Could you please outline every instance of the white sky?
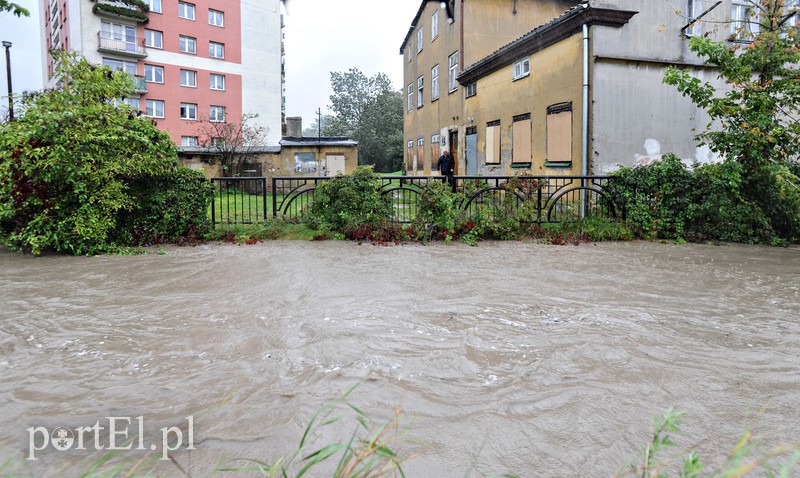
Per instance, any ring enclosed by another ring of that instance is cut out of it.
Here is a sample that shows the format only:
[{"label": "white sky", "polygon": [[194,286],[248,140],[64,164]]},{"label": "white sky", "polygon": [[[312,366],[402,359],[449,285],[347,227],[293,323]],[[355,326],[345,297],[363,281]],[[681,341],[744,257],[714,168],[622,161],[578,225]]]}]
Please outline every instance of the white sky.
[{"label": "white sky", "polygon": [[[330,72],[346,72],[351,68],[357,68],[369,78],[381,72],[389,75],[395,89],[402,89],[403,59],[398,52],[422,0],[289,0],[284,24],[286,63],[286,116],[302,116],[304,128],[310,126],[316,119],[316,110],[321,107],[322,114],[330,114]],[[12,85],[15,93],[41,89],[43,84],[41,63],[38,0],[16,0],[15,2],[31,10],[31,17],[18,18],[9,13],[0,13],[0,39],[14,42],[11,49]],[[4,110],[5,98],[7,91],[5,61],[5,51],[0,49],[0,110]]]}]

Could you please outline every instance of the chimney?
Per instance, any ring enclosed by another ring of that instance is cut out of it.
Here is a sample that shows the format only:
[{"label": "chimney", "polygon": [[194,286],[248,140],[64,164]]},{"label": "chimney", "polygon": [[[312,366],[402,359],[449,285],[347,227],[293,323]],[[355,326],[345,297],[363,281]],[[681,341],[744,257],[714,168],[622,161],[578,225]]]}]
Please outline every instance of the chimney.
[{"label": "chimney", "polygon": [[298,138],[302,137],[302,117],[287,117],[286,119],[287,131],[286,136],[290,138]]}]

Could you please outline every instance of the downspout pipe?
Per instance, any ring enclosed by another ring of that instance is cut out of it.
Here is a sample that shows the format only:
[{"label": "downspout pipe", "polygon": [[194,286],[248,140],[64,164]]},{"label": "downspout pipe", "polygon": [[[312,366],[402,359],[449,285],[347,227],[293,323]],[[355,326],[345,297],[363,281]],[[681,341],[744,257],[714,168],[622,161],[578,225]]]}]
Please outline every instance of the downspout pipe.
[{"label": "downspout pipe", "polygon": [[[588,176],[588,149],[589,133],[588,129],[589,125],[589,37],[589,25],[585,22],[582,27],[583,31],[583,59],[582,112],[582,151],[581,155],[582,163],[582,168],[581,173],[583,177]],[[584,218],[588,212],[588,204],[586,200],[586,190],[581,188],[581,218]]]},{"label": "downspout pipe", "polygon": [[589,125],[589,44],[589,24],[583,24],[583,64],[582,119],[582,176],[588,176],[588,151],[589,133],[588,129]]}]

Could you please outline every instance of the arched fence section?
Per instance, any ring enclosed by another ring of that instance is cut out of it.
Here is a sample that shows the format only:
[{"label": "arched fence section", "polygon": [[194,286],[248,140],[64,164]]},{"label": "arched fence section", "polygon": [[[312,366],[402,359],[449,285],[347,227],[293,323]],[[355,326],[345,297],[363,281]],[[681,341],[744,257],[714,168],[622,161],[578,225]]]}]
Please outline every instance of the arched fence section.
[{"label": "arched fence section", "polygon": [[[575,221],[590,216],[597,216],[608,219],[625,217],[605,187],[612,178],[606,176],[455,176],[452,188],[462,199],[459,205],[470,215],[481,214],[490,218],[499,213],[524,208],[529,221],[538,223]],[[216,190],[211,212],[214,224],[244,224],[262,221],[270,217],[280,217],[289,222],[299,222],[313,200],[315,188],[331,177],[317,177],[275,176],[269,181],[266,177],[232,178],[211,178]],[[380,192],[392,198],[393,208],[392,222],[409,224],[416,215],[421,192],[428,181],[443,181],[441,176],[379,176]]]}]

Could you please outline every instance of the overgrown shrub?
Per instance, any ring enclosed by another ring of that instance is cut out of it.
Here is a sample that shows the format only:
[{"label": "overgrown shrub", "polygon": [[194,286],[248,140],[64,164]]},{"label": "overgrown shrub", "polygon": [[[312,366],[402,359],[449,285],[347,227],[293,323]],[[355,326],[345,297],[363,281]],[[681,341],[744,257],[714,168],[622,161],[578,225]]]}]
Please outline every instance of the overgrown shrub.
[{"label": "overgrown shrub", "polygon": [[740,163],[732,161],[703,165],[689,170],[675,155],[667,155],[661,160],[651,164],[622,169],[614,174],[605,189],[616,203],[615,207],[624,211],[629,225],[638,237],[648,238],[686,239],[695,241],[712,240],[752,243],[776,243],[797,240],[800,235],[800,181],[788,167],[774,166],[765,169],[759,174],[746,176]]},{"label": "overgrown shrub", "polygon": [[213,197],[213,186],[201,172],[184,167],[179,167],[158,176],[143,177],[131,182],[129,188],[131,194],[140,199],[133,210],[119,218],[113,237],[115,243],[129,245],[147,245],[156,243],[173,242],[185,238],[203,238],[210,230],[210,223],[207,216],[208,207]]},{"label": "overgrown shrub", "polygon": [[331,179],[320,184],[315,189],[313,201],[304,215],[304,220],[309,226],[319,229],[325,229],[344,233],[348,231],[352,231],[361,226],[376,226],[390,221],[393,207],[391,197],[381,193],[381,183],[371,166],[360,166],[350,175],[338,175]]},{"label": "overgrown shrub", "polygon": [[[119,100],[135,88],[132,77],[125,73],[93,65],[73,54],[57,53],[59,88],[25,96],[20,103],[20,118],[0,126],[0,232],[8,245],[36,254],[48,249],[75,254],[95,254],[164,237],[174,237],[178,230],[190,230],[189,222],[197,219],[200,225],[205,219],[205,207],[200,211],[200,200],[194,202],[182,200],[171,209],[160,211],[156,209],[193,189],[191,177],[176,168],[177,155],[175,146],[167,134],[157,129],[153,122]],[[149,198],[154,189],[141,188],[152,180],[164,187],[176,186],[184,192],[159,191],[161,197]],[[123,217],[133,228],[128,231],[122,224]],[[144,226],[148,219],[159,223]],[[184,214],[184,218],[176,219],[175,214]]]},{"label": "overgrown shrub", "polygon": [[693,195],[697,186],[695,177],[675,155],[665,155],[661,160],[648,165],[641,165],[631,168],[623,168],[614,174],[605,189],[616,202],[616,210],[623,210],[629,223],[637,235],[644,238],[680,238],[684,236],[687,224],[691,222],[691,216],[694,208]]}]

